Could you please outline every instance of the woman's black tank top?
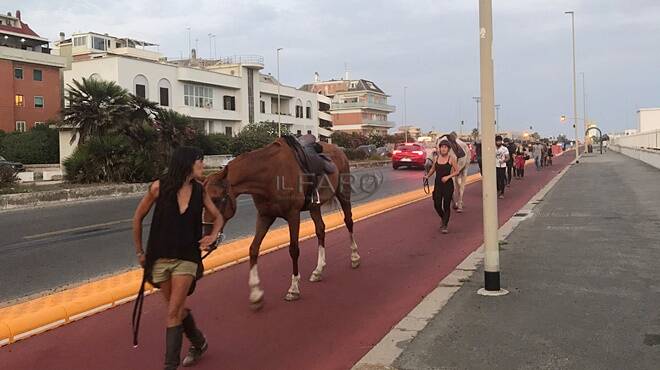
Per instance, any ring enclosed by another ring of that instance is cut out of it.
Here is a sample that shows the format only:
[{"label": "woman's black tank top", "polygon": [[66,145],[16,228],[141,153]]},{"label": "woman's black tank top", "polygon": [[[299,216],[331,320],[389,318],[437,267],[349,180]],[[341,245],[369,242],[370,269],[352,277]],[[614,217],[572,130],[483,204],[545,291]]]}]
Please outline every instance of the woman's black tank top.
[{"label": "woman's black tank top", "polygon": [[[435,177],[435,185],[438,186],[442,186],[443,184],[441,180],[443,177],[448,175],[451,173],[452,167],[449,161],[446,163],[442,164],[438,164],[436,160],[435,167],[436,165],[435,172],[436,176]],[[446,182],[450,184],[450,181]],[[453,182],[451,182],[452,184],[453,186]]]},{"label": "woman's black tank top", "polygon": [[151,265],[157,258],[176,258],[201,264],[201,253],[199,249],[199,241],[202,237],[203,188],[199,182],[193,180],[191,197],[187,208],[182,215],[179,209],[176,193],[168,199],[160,196],[157,201],[152,220],[147,246],[147,264]]}]

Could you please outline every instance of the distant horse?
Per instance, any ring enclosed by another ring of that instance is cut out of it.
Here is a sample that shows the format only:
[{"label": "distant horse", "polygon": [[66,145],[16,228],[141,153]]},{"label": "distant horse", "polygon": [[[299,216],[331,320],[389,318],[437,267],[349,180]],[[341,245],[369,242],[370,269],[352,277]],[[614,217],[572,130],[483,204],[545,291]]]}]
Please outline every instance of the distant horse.
[{"label": "distant horse", "polygon": [[[456,193],[452,200],[454,209],[456,209],[459,213],[463,211],[463,198],[467,180],[467,169],[470,163],[470,157],[471,153],[466,143],[459,139],[456,139],[456,143],[460,146],[465,154],[462,158],[458,159],[454,151],[450,145],[450,156],[454,158],[459,168],[459,174],[453,178],[455,191]],[[435,149],[431,158],[427,158],[425,165],[425,171],[428,173],[436,158],[439,145],[442,141],[447,141],[447,138],[443,136],[436,141]]]},{"label": "distant horse", "polygon": [[237,207],[236,198],[241,194],[250,194],[258,211],[255,234],[249,249],[250,264],[249,283],[250,290],[249,301],[256,308],[261,306],[264,294],[260,286],[257,264],[261,243],[270,227],[277,217],[284,218],[288,223],[290,237],[289,250],[293,266],[292,280],[291,285],[285,297],[287,301],[297,300],[300,296],[298,260],[299,256],[299,232],[301,211],[308,210],[314,223],[318,242],[318,254],[317,265],[309,280],[313,282],[320,281],[326,264],[325,253],[325,225],[322,218],[321,206],[333,198],[338,200],[344,215],[344,222],[350,234],[351,246],[350,260],[352,268],[357,268],[361,262],[353,232],[353,223],[350,197],[351,193],[349,164],[346,155],[336,145],[321,143],[323,153],[331,159],[337,169],[334,173],[323,175],[319,182],[318,193],[319,201],[307,202],[305,195],[310,184],[297,161],[293,151],[284,138],[280,138],[263,148],[238,156],[219,172],[211,175],[206,179],[205,187],[224,218],[225,223],[234,216]]}]

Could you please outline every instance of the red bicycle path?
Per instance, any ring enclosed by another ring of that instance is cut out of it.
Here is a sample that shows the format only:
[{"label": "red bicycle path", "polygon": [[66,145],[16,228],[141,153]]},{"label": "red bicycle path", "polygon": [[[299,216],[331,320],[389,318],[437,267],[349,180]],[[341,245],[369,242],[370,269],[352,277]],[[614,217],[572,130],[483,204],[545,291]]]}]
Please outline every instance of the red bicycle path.
[{"label": "red bicycle path", "polygon": [[[260,256],[259,267],[262,286],[265,290],[265,306],[259,311],[251,311],[248,302],[248,264],[242,263],[204,277],[188,302],[209,342],[209,351],[194,369],[349,369],[468,255],[481,245],[483,240],[481,182],[468,185],[465,195],[465,213],[452,213],[449,235],[440,234],[440,220],[433,208],[430,198],[355,223],[355,234],[362,258],[362,265],[356,270],[350,269],[350,243],[345,227],[326,234],[326,254],[327,264],[322,282],[312,283],[307,280],[316,263],[318,241],[314,238],[301,243],[301,300],[287,303],[283,298],[290,284],[291,264],[287,249]],[[164,349],[164,328],[165,306],[161,297],[155,294],[145,298],[139,348],[132,348],[131,323],[132,302],[15,343],[0,348],[0,369],[76,370],[81,369],[162,369]],[[555,165],[539,171],[528,165],[524,180],[514,180],[502,200],[498,201],[500,226],[506,221],[573,159],[571,154],[555,157]],[[501,276],[506,287],[506,265]]]}]

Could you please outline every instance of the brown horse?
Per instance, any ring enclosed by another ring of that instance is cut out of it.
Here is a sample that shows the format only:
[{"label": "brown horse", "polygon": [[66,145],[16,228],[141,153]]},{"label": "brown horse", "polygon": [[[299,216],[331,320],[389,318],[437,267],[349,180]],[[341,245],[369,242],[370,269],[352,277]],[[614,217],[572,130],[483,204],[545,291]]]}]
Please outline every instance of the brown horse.
[{"label": "brown horse", "polygon": [[241,194],[250,194],[258,211],[255,234],[249,250],[250,260],[249,284],[250,288],[249,300],[254,307],[260,307],[264,293],[260,286],[257,264],[261,242],[276,218],[281,217],[288,222],[290,237],[289,252],[292,259],[293,271],[291,285],[285,297],[288,302],[300,298],[298,259],[299,255],[299,232],[301,213],[308,208],[314,224],[318,242],[318,258],[317,265],[310,278],[312,282],[320,281],[326,264],[325,255],[325,225],[322,218],[321,205],[336,197],[344,214],[344,222],[350,234],[351,244],[351,264],[354,269],[359,266],[360,258],[353,233],[353,223],[350,197],[351,193],[349,164],[346,155],[336,145],[321,143],[323,152],[332,160],[338,169],[335,173],[322,176],[318,187],[320,203],[313,202],[307,207],[305,203],[305,192],[310,184],[309,178],[305,176],[294,156],[293,152],[284,139],[280,138],[263,148],[238,156],[219,172],[209,176],[206,181],[206,189],[223,216],[226,223],[236,212],[236,197]]}]

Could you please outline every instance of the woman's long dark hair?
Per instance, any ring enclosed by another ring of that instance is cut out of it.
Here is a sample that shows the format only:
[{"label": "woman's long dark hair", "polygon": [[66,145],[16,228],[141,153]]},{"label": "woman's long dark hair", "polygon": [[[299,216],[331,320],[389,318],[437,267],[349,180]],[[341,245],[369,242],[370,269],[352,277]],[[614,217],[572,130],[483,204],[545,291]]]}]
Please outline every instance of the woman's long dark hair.
[{"label": "woman's long dark hair", "polygon": [[178,191],[184,184],[186,180],[192,171],[192,167],[197,160],[203,159],[203,153],[200,149],[193,147],[183,146],[175,149],[172,155],[169,166],[166,172],[160,179],[160,192],[159,197],[163,199],[171,199],[175,198]]}]

